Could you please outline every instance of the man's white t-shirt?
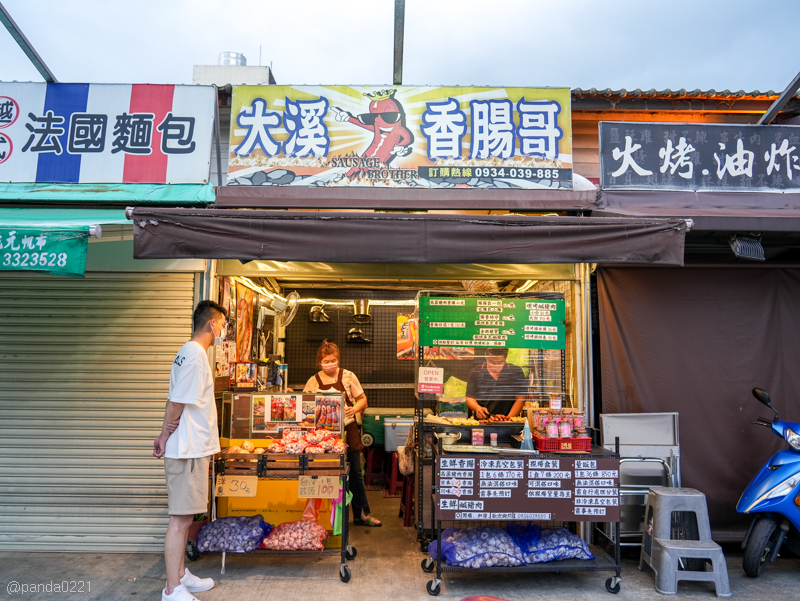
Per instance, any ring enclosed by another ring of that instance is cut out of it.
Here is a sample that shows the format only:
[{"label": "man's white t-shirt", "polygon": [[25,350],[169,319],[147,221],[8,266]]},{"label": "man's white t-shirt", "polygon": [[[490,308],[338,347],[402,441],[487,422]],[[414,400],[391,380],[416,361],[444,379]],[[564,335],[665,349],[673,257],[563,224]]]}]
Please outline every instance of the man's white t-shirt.
[{"label": "man's white t-shirt", "polygon": [[168,400],[177,403],[185,404],[178,428],[167,438],[165,457],[175,459],[182,459],[204,457],[220,452],[216,407],[214,395],[214,383],[206,351],[199,342],[189,341],[179,351],[173,363],[171,371]]}]

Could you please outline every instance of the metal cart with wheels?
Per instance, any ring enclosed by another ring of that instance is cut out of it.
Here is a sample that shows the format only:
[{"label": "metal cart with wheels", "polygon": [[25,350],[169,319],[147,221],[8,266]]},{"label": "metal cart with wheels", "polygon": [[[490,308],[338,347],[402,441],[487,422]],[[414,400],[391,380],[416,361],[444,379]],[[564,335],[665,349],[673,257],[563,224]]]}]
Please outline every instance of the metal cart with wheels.
[{"label": "metal cart with wheels", "polygon": [[[297,455],[279,454],[249,454],[241,453],[227,457],[221,453],[215,459],[213,463],[212,482],[214,472],[223,476],[231,473],[241,475],[258,475],[260,485],[268,485],[270,480],[296,480],[301,476],[338,476],[345,500],[349,489],[349,465],[346,460],[346,454]],[[246,555],[260,557],[309,557],[340,556],[339,575],[342,582],[347,583],[351,578],[351,571],[346,562],[356,559],[357,549],[349,543],[349,521],[346,508],[343,508],[341,544],[321,550],[282,551],[258,549]],[[196,547],[187,545],[186,558],[194,562],[201,556]],[[216,487],[212,485],[212,509],[216,504]],[[226,553],[222,553],[222,574],[225,570]],[[255,466],[249,460],[257,460]]]},{"label": "metal cart with wheels", "polygon": [[[436,556],[423,559],[421,566],[424,572],[436,574],[426,585],[428,593],[434,596],[440,593],[443,573],[514,573],[529,572],[610,571],[614,574],[605,581],[607,591],[614,594],[620,592],[621,564],[619,537],[619,455],[597,446],[588,454],[562,454],[514,455],[462,454],[443,454],[441,442],[438,446],[432,486],[432,498],[437,546]],[[500,525],[509,520],[547,520],[550,525],[559,526],[580,521],[593,522],[597,543],[589,547],[595,559],[588,560],[572,559],[514,567],[471,568],[447,565],[442,558],[442,521],[470,526],[479,525]],[[525,490],[528,478],[534,477],[542,480],[562,478],[557,489],[563,497],[552,499],[538,493],[539,489],[528,489],[527,498],[519,494],[518,501],[502,500],[504,504],[489,504],[489,498],[483,497],[485,504],[473,500],[481,478],[487,475],[487,471],[498,468],[510,479],[517,479],[521,465],[524,473],[518,486],[509,490]],[[443,465],[454,466],[459,478],[473,481],[472,492],[459,488],[465,494],[445,493],[447,486],[453,492],[455,484]],[[607,497],[584,496],[591,489],[593,495],[602,489]],[[610,527],[611,535],[599,526],[604,524]],[[451,509],[455,498],[456,509]],[[523,511],[516,511],[518,504]]]}]

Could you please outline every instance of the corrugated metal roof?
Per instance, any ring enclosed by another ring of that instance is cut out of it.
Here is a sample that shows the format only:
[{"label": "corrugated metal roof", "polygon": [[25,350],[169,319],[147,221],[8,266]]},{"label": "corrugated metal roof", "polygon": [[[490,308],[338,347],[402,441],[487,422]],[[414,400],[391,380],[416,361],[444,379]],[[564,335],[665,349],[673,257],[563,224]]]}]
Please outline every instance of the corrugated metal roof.
[{"label": "corrugated metal roof", "polygon": [[[714,99],[728,98],[745,99],[774,100],[781,93],[770,90],[764,92],[757,90],[747,92],[743,90],[733,91],[727,89],[720,91],[712,89],[703,91],[699,89],[691,90],[682,89],[676,90],[667,89],[659,90],[654,89],[644,90],[638,88],[634,90],[620,89],[614,90],[610,88],[602,89],[593,88],[587,89],[575,88],[571,91],[572,97],[613,97],[636,98],[664,98],[677,99],[681,98]],[[799,93],[796,97],[800,97]]]}]

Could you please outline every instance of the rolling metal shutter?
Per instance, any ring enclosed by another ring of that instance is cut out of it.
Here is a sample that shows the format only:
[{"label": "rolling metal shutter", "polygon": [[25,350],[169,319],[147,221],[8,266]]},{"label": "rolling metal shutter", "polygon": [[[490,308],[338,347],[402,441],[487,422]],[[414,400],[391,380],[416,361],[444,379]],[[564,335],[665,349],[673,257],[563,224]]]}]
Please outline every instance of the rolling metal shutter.
[{"label": "rolling metal shutter", "polygon": [[194,273],[87,273],[85,279],[30,275],[0,275],[0,521],[0,549],[42,551],[161,551],[168,518],[162,461],[152,457],[152,444],[161,427],[172,361],[179,347],[189,338],[196,285]]}]

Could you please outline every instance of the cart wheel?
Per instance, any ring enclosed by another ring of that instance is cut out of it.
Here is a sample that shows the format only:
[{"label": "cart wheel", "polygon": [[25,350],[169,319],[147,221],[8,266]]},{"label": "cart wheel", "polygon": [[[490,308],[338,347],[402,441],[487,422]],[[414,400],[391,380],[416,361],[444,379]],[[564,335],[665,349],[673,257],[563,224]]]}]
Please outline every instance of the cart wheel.
[{"label": "cart wheel", "polygon": [[439,595],[441,591],[441,582],[435,579],[428,582],[426,586],[427,591],[430,595],[435,596]]},{"label": "cart wheel", "polygon": [[346,583],[350,581],[351,577],[351,572],[349,568],[345,565],[340,565],[340,578],[342,582]]},{"label": "cart wheel", "polygon": [[347,560],[352,560],[356,558],[357,554],[357,550],[356,548],[351,546],[347,546],[345,552],[345,556]]},{"label": "cart wheel", "polygon": [[620,579],[617,577],[611,577],[606,580],[605,585],[607,591],[613,594],[616,594],[620,592]]},{"label": "cart wheel", "polygon": [[434,569],[434,563],[433,558],[429,557],[421,561],[421,566],[423,571],[427,573],[431,573]]},{"label": "cart wheel", "polygon": [[187,541],[185,557],[191,561],[195,561],[200,558],[200,554],[198,551],[195,543],[191,541]]}]

